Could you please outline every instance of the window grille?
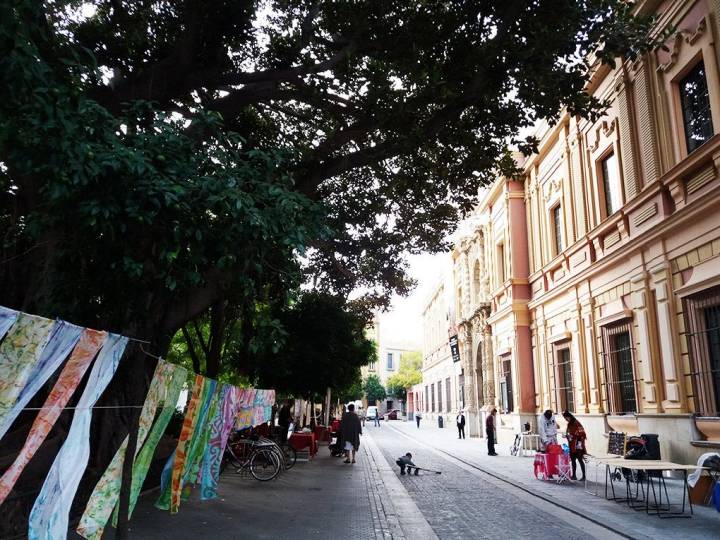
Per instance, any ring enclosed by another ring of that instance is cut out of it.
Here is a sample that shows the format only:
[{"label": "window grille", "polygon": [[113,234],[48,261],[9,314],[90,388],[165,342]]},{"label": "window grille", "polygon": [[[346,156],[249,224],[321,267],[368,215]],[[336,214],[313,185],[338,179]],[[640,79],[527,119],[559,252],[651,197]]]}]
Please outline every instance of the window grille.
[{"label": "window grille", "polygon": [[713,128],[704,61],[700,61],[679,83],[680,97],[687,150],[688,154],[697,149],[713,135]]},{"label": "window grille", "polygon": [[572,364],[569,345],[569,341],[555,346],[555,353],[553,356],[554,361],[552,366],[555,377],[555,404],[557,410],[575,412],[574,389],[572,371]]},{"label": "window grille", "polygon": [[502,357],[501,364],[502,373],[501,375],[500,386],[501,406],[505,412],[512,412],[514,409],[513,397],[512,376],[511,360],[508,354]]},{"label": "window grille", "polygon": [[603,354],[605,373],[605,382],[609,411],[614,414],[637,412],[636,381],[634,374],[634,368],[631,326],[630,320],[615,325],[602,327]]},{"label": "window grille", "polygon": [[442,412],[442,386],[441,381],[439,381],[435,384],[437,385],[437,390],[438,408],[438,412]]},{"label": "window grille", "polygon": [[720,414],[720,285],[688,298],[684,302],[684,311],[687,323],[688,331],[686,335],[690,357],[693,391],[697,405],[697,412],[706,415],[714,416]]},{"label": "window grille", "polygon": [[452,410],[451,401],[451,379],[448,377],[445,382],[446,384],[446,409],[448,412]]}]

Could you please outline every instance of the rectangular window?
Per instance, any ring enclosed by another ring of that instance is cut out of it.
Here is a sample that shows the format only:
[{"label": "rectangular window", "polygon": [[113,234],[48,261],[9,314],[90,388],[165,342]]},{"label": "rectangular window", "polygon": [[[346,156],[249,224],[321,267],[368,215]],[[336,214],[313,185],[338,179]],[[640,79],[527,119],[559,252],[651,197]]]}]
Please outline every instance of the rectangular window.
[{"label": "rectangular window", "polygon": [[710,103],[705,71],[704,62],[700,61],[679,83],[679,88],[686,144],[688,154],[694,151],[712,136],[714,131],[712,121]]},{"label": "rectangular window", "polygon": [[429,400],[429,392],[427,384],[425,387],[425,395],[424,406],[425,412],[428,412],[430,410],[428,409],[430,401]]},{"label": "rectangular window", "polygon": [[556,404],[557,410],[561,412],[566,411],[574,412],[574,394],[572,372],[572,365],[571,361],[569,343],[566,342],[556,347],[555,352]]},{"label": "rectangular window", "polygon": [[631,413],[637,412],[637,403],[633,363],[633,350],[631,336],[631,325],[629,321],[611,326],[602,327],[602,332],[604,352],[604,363],[607,395],[610,414]]},{"label": "rectangular window", "polygon": [[601,169],[603,188],[603,192],[605,211],[605,217],[609,217],[622,207],[621,190],[621,185],[617,160],[616,155],[612,153],[604,158],[601,163]]},{"label": "rectangular window", "polygon": [[504,412],[511,412],[514,410],[513,399],[512,377],[511,366],[511,360],[508,354],[502,357],[501,364],[502,372],[500,382],[500,388],[501,406]]},{"label": "rectangular window", "polygon": [[464,374],[462,371],[461,373],[458,377],[459,399],[459,405],[460,407],[464,407]]},{"label": "rectangular window", "polygon": [[437,390],[438,408],[438,412],[442,412],[442,385],[440,381],[438,381],[437,384]]},{"label": "rectangular window", "polygon": [[446,391],[445,389],[446,395],[446,409],[449,413],[452,409],[451,396],[451,379],[448,377],[445,382],[446,382]]},{"label": "rectangular window", "polygon": [[375,371],[376,367],[376,363],[374,362],[370,362],[368,366],[368,370],[371,371]]},{"label": "rectangular window", "polygon": [[505,260],[505,256],[504,243],[497,244],[497,273],[499,284],[503,283],[507,280]]},{"label": "rectangular window", "polygon": [[720,416],[720,285],[687,298],[684,302],[684,310],[688,328],[687,336],[691,361],[693,389],[696,401],[696,412],[706,416]]},{"label": "rectangular window", "polygon": [[393,353],[389,352],[387,354],[387,370],[391,371],[392,370],[394,369],[393,364]]},{"label": "rectangular window", "polygon": [[431,383],[430,387],[431,397],[431,411],[435,413],[435,385]]},{"label": "rectangular window", "polygon": [[563,249],[562,221],[561,205],[558,205],[553,208],[551,212],[552,216],[552,223],[554,239],[554,245],[555,251],[554,255],[558,255]]}]

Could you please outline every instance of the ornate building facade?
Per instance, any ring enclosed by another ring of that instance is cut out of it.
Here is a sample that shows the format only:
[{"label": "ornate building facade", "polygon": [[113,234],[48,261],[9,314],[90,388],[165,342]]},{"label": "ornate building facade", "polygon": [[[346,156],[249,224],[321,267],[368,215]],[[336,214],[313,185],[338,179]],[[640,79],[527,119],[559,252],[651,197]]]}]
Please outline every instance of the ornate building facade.
[{"label": "ornate building facade", "polygon": [[475,228],[458,241],[453,252],[455,297],[460,334],[465,402],[475,434],[481,433],[483,411],[494,406],[500,411],[499,436],[501,444],[544,409],[573,411],[589,432],[589,446],[596,451],[605,450],[607,430],[659,434],[663,459],[691,462],[706,448],[720,448],[720,135],[719,2],[697,1],[639,1],[636,9],[657,15],[657,31],[670,25],[676,30],[666,48],[611,66],[596,66],[586,90],[610,104],[604,116],[592,122],[563,113],[556,124],[538,127],[539,152],[523,162],[523,182],[500,179],[482,196],[471,220]]}]

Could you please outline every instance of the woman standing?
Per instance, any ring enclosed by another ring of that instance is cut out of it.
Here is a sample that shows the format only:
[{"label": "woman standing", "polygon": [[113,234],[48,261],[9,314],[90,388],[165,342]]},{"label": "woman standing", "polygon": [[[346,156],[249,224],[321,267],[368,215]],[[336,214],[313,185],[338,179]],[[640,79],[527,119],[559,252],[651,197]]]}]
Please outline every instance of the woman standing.
[{"label": "woman standing", "polygon": [[584,456],[586,453],[586,433],[581,423],[569,412],[565,411],[562,416],[567,422],[567,429],[566,436],[568,442],[572,464],[572,480],[577,480],[576,475],[576,462],[579,462],[582,473],[581,481],[585,481],[585,469]]}]

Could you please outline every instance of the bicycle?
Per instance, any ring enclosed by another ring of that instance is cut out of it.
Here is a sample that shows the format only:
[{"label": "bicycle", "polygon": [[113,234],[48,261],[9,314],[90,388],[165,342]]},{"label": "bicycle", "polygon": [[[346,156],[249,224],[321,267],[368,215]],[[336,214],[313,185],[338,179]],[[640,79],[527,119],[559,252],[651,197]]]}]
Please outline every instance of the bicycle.
[{"label": "bicycle", "polygon": [[281,458],[276,451],[269,445],[252,439],[238,438],[227,444],[221,463],[221,473],[230,464],[236,469],[235,473],[240,473],[246,470],[258,481],[269,481],[275,478],[282,470]]}]

